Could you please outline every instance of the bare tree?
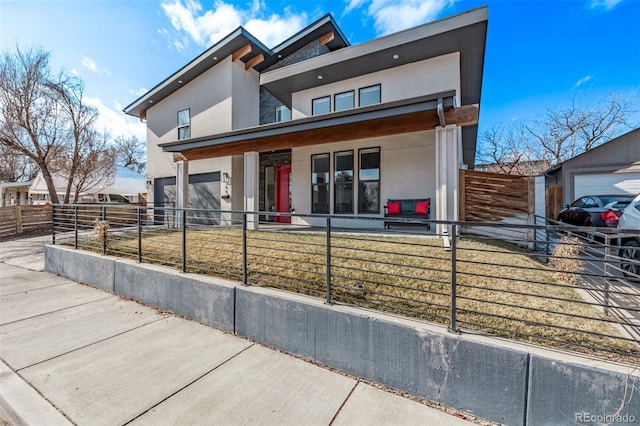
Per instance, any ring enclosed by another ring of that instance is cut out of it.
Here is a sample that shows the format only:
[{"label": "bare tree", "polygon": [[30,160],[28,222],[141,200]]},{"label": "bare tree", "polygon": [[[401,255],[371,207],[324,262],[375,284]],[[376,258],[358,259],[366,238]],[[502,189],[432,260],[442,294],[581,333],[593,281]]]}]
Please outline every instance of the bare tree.
[{"label": "bare tree", "polygon": [[12,149],[0,144],[0,157],[3,161],[0,161],[0,182],[14,182],[29,181],[35,178],[38,171],[38,167],[32,159]]},{"label": "bare tree", "polygon": [[18,48],[15,54],[4,52],[0,58],[0,144],[6,148],[30,158],[36,163],[42,174],[47,186],[51,201],[57,203],[58,199],[52,176],[51,163],[62,153],[64,144],[63,130],[64,124],[60,106],[52,95],[47,83],[50,81],[49,54],[41,50],[31,50],[23,52]]},{"label": "bare tree", "polygon": [[79,79],[61,74],[56,83],[50,82],[49,86],[57,98],[67,119],[66,124],[66,142],[64,155],[57,160],[57,170],[67,178],[67,184],[63,202],[69,203],[72,189],[74,189],[74,199],[78,199],[80,193],[92,188],[104,181],[113,181],[115,157],[112,149],[107,149],[106,136],[95,131],[94,125],[98,117],[98,111],[84,102],[84,85]]},{"label": "bare tree", "polygon": [[558,164],[612,139],[626,129],[634,127],[627,122],[634,112],[632,98],[613,93],[590,107],[585,105],[577,98],[570,99],[569,105],[547,110],[543,116],[528,122],[518,122],[508,126],[500,125],[483,132],[478,152],[478,162],[496,164],[506,173],[510,169],[525,166],[534,162],[543,162],[549,165]]},{"label": "bare tree", "polygon": [[48,67],[48,54],[40,50],[23,53],[18,47],[16,54],[4,53],[0,67],[0,105],[2,116],[0,131],[0,145],[33,159],[41,171],[53,203],[60,202],[51,175],[56,174],[64,177],[67,181],[64,199],[65,204],[70,201],[72,189],[77,200],[78,194],[98,185],[112,182],[115,171],[115,150],[108,147],[106,134],[97,132],[94,128],[98,113],[96,109],[86,104],[83,97],[84,89],[82,81],[63,72],[53,78]]},{"label": "bare tree", "polygon": [[115,147],[117,151],[117,164],[140,174],[144,174],[146,167],[146,163],[145,159],[146,155],[146,145],[140,141],[135,137],[127,137],[121,136],[115,139]]}]

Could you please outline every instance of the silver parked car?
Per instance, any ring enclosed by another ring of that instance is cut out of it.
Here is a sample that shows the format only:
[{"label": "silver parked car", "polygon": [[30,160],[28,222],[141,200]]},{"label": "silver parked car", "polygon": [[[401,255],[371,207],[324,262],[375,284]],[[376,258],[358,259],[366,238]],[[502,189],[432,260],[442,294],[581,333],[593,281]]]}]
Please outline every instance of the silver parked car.
[{"label": "silver parked car", "polygon": [[621,231],[623,236],[620,241],[620,246],[619,255],[621,258],[621,265],[624,275],[630,278],[640,280],[640,194],[633,199],[633,200],[627,207],[623,209],[618,221],[617,228]]}]

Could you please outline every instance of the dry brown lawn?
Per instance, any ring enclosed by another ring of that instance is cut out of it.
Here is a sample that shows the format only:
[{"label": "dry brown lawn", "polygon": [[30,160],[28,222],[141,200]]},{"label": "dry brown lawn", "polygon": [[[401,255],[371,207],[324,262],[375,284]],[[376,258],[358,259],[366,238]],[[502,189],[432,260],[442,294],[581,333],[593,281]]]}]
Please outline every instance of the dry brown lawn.
[{"label": "dry brown lawn", "polygon": [[[464,238],[457,242],[457,326],[462,329],[481,331],[519,340],[636,362],[640,356],[640,346],[619,338],[622,334],[596,308],[584,302],[574,288],[575,282],[531,257],[523,250],[504,243],[493,243]],[[448,324],[450,316],[452,269],[451,252],[445,251],[440,239],[425,237],[408,237],[333,233],[331,240],[332,301],[348,303],[440,323]],[[248,231],[247,246],[248,283],[273,287],[321,297],[326,297],[326,240],[323,233]],[[238,229],[187,231],[187,271],[237,280],[242,279],[242,233]],[[181,267],[182,232],[163,231],[156,234],[145,234],[143,241],[143,261]],[[110,253],[133,257],[137,252],[137,240],[125,237],[113,238],[110,243]]]}]

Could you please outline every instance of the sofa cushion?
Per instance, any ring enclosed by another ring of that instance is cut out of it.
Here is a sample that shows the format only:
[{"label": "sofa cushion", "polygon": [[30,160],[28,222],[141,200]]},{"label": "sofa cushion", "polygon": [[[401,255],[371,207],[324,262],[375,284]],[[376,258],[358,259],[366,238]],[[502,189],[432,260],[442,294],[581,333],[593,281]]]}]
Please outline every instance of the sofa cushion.
[{"label": "sofa cushion", "polygon": [[387,204],[387,215],[398,215],[402,212],[400,208],[401,206],[399,201],[388,201]]},{"label": "sofa cushion", "polygon": [[429,201],[427,200],[418,200],[416,203],[415,212],[413,212],[417,215],[427,215],[429,208]]}]

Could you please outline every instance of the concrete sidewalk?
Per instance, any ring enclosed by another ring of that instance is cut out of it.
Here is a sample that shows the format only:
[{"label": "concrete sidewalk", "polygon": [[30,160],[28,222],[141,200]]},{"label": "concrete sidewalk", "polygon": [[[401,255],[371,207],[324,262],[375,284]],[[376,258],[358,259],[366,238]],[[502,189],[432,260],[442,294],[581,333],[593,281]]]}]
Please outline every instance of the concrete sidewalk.
[{"label": "concrete sidewalk", "polygon": [[[3,415],[13,424],[89,424],[93,425],[154,424],[208,424],[383,425],[461,425],[470,423],[457,417],[279,352],[223,332],[152,309],[131,301],[46,273],[0,263],[0,425]],[[0,248],[6,250],[6,242]]]}]

